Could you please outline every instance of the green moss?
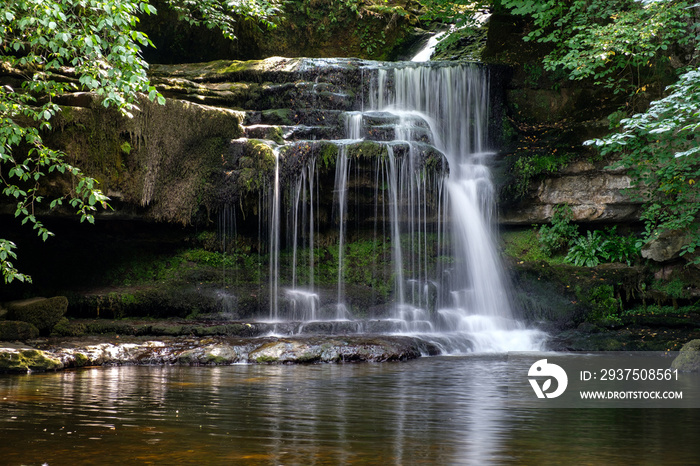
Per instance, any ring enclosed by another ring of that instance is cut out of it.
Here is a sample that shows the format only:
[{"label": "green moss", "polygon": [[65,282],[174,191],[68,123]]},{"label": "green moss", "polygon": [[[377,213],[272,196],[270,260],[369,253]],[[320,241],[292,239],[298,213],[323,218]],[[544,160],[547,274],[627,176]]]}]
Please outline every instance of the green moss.
[{"label": "green moss", "polygon": [[681,298],[685,297],[687,293],[686,289],[688,285],[685,284],[683,280],[677,277],[672,280],[666,282],[659,280],[652,282],[652,288],[661,292],[665,294],[669,297],[675,299]]},{"label": "green moss", "polygon": [[52,336],[83,336],[85,333],[85,326],[81,323],[75,323],[64,317],[59,322],[53,329],[51,333]]},{"label": "green moss", "polygon": [[530,228],[525,230],[515,231],[508,231],[501,233],[501,240],[503,252],[506,256],[510,257],[518,261],[533,262],[545,262],[549,264],[562,264],[565,256],[561,254],[551,257],[544,252],[541,247],[538,239],[538,235],[535,229]]},{"label": "green moss", "polygon": [[677,317],[685,319],[689,318],[691,314],[696,314],[700,313],[700,304],[694,304],[686,306],[681,306],[675,307],[671,305],[648,304],[650,305],[638,305],[624,311],[622,316],[629,317],[641,317],[658,316]]},{"label": "green moss", "polygon": [[282,128],[278,127],[273,127],[268,135],[270,139],[279,144],[283,144],[284,142],[283,133]]},{"label": "green moss", "polygon": [[217,356],[210,354],[206,356],[206,362],[207,364],[218,365],[225,365],[230,363],[230,361],[226,358],[222,356]]},{"label": "green moss", "polygon": [[295,124],[292,118],[292,110],[287,108],[283,108],[281,109],[271,109],[262,111],[262,119],[266,124],[279,125],[285,125],[290,126]]},{"label": "green moss", "polygon": [[519,152],[510,158],[511,168],[511,180],[506,189],[510,196],[515,199],[519,199],[525,197],[529,191],[532,183],[546,176],[557,172],[564,168],[573,160],[575,156],[568,152],[560,152],[556,149],[547,148],[544,152],[540,153],[532,152],[533,147],[525,147],[528,152]]},{"label": "green moss", "polygon": [[219,80],[226,79],[227,75],[233,75],[241,73],[261,74],[266,71],[277,69],[281,66],[287,69],[293,70],[298,60],[278,57],[274,57],[263,60],[215,60],[204,63],[190,63],[182,62],[175,65],[155,65],[151,67],[151,74],[155,76],[174,76],[191,80]]},{"label": "green moss", "polygon": [[324,168],[335,167],[339,150],[338,145],[323,141],[320,145],[319,159],[319,163],[320,167]]},{"label": "green moss", "polygon": [[260,60],[232,61],[221,60],[209,63],[214,68],[213,72],[220,75],[230,73],[251,72],[263,72],[278,69],[281,64],[287,69],[295,69],[299,60],[286,58],[274,57],[270,59]]},{"label": "green moss", "polygon": [[259,356],[255,358],[255,362],[263,364],[262,363],[266,364],[275,363],[279,361],[279,358],[271,356],[263,355],[264,356]]},{"label": "green moss", "polygon": [[[169,100],[162,106],[145,100],[139,103],[141,110],[130,119],[122,116],[115,109],[91,108],[73,108],[61,113],[47,142],[52,147],[63,150],[76,158],[76,163],[87,173],[98,180],[103,192],[120,192],[120,200],[126,204],[147,206],[146,218],[169,221],[186,225],[192,223],[200,208],[209,209],[218,198],[216,194],[222,171],[221,161],[224,150],[232,138],[237,138],[243,133],[240,125],[244,113],[228,109],[205,106],[178,100]],[[255,89],[240,89],[240,99],[246,99]],[[63,192],[72,188],[66,185]]]},{"label": "green moss", "polygon": [[590,307],[590,311],[586,318],[587,321],[604,325],[614,325],[621,324],[620,314],[622,309],[622,303],[620,298],[615,296],[615,290],[613,286],[608,284],[601,285],[584,289],[580,286],[576,286],[575,290],[577,297],[581,302]]},{"label": "green moss", "polygon": [[450,33],[447,37],[440,41],[436,48],[431,60],[458,60],[481,61],[481,57],[487,38],[488,28],[486,24],[485,26],[476,28],[462,28]]},{"label": "green moss", "polygon": [[88,357],[85,355],[81,353],[75,353],[74,356],[75,366],[78,367],[83,367],[87,365],[90,362]]},{"label": "green moss", "polygon": [[318,362],[320,359],[320,354],[313,352],[305,352],[298,356],[296,360],[297,363],[311,363]]},{"label": "green moss", "polygon": [[276,158],[273,150],[268,144],[263,141],[254,139],[250,139],[246,143],[245,155],[240,158],[239,163],[241,168],[239,172],[239,183],[242,189],[246,192],[258,192],[263,188],[274,173],[276,162]]},{"label": "green moss", "polygon": [[364,141],[360,143],[353,144],[348,147],[348,153],[349,157],[361,159],[360,158],[372,160],[385,157],[389,154],[386,145],[378,143],[374,141]]},{"label": "green moss", "polygon": [[0,321],[0,341],[24,341],[39,337],[39,330],[32,323],[17,321]]},{"label": "green moss", "polygon": [[14,319],[30,323],[38,328],[42,334],[48,335],[53,328],[63,317],[66,312],[68,304],[67,298],[63,296],[48,298],[38,298],[27,300],[8,303],[7,306],[9,312],[8,316]]},{"label": "green moss", "polygon": [[54,370],[62,368],[63,364],[57,359],[49,356],[42,351],[31,349],[25,349],[23,350],[4,351],[0,352],[0,372],[16,372],[39,371]]}]

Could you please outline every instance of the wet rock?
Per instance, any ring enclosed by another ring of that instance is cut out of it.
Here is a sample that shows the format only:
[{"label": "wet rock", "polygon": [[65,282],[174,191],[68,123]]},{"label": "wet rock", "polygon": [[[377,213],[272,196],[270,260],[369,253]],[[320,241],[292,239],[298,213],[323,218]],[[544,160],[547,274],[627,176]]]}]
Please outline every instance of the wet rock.
[{"label": "wet rock", "polygon": [[11,345],[4,343],[0,345],[0,372],[18,372],[39,371],[54,370],[64,368],[63,364],[59,360],[44,352],[30,347]]},{"label": "wet rock", "polygon": [[297,341],[293,341],[279,340],[279,341],[268,343],[256,349],[250,353],[249,357],[252,362],[263,363],[279,363],[302,362],[316,362],[320,360],[321,352],[319,348],[313,347],[306,343]]},{"label": "wet rock", "polygon": [[230,345],[222,343],[216,343],[204,346],[187,350],[181,353],[177,359],[177,364],[192,365],[205,365],[209,364],[214,365],[227,365],[247,361],[247,355],[250,350],[249,345]]},{"label": "wet rock", "polygon": [[680,353],[673,362],[671,367],[680,371],[687,372],[700,372],[700,339],[696,339],[687,343],[681,348]]},{"label": "wet rock", "polygon": [[304,339],[282,339],[265,344],[251,352],[248,357],[249,362],[282,364],[289,363],[372,362],[399,361],[414,359],[426,353],[438,353],[437,349],[427,345],[422,346],[417,340],[409,337],[376,337],[358,336],[349,338],[323,337]]},{"label": "wet rock", "polygon": [[[349,335],[328,337],[316,336],[292,336],[284,338],[267,337],[251,338],[229,337],[166,337],[156,340],[139,337],[90,337],[38,340],[34,342],[36,349],[53,363],[43,360],[33,353],[45,366],[32,362],[32,367],[58,368],[103,365],[145,364],[226,365],[239,363],[282,364],[362,362],[402,361],[439,353],[439,349],[433,344],[408,336],[385,336]],[[0,357],[7,361],[7,365],[15,363],[16,348],[0,349]],[[30,367],[24,363],[20,367]]]},{"label": "wet rock", "polygon": [[41,334],[48,335],[55,325],[62,319],[66,312],[68,304],[67,298],[62,296],[48,298],[35,298],[7,303],[8,313],[8,317],[17,320],[30,323],[36,327]]}]

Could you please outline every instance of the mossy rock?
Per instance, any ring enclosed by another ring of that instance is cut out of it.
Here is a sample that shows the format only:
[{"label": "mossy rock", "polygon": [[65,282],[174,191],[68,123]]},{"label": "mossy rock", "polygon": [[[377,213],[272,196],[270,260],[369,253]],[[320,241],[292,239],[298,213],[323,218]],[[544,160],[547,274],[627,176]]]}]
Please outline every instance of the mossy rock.
[{"label": "mossy rock", "polygon": [[63,296],[48,298],[35,298],[27,300],[17,301],[11,302],[7,304],[8,311],[8,317],[17,320],[32,324],[38,329],[41,334],[48,335],[56,324],[62,319],[66,312],[68,304],[67,298]]},{"label": "mossy rock", "polygon": [[51,357],[42,351],[34,349],[0,349],[0,372],[19,372],[38,371],[55,370],[63,368],[63,364],[57,359]]},{"label": "mossy rock", "polygon": [[39,331],[36,326],[28,322],[16,321],[0,321],[0,341],[22,341],[38,337],[39,335]]},{"label": "mossy rock", "polygon": [[294,123],[292,116],[292,109],[270,109],[268,110],[263,110],[261,113],[261,117],[267,124],[278,125],[293,125]]},{"label": "mossy rock", "polygon": [[71,321],[67,318],[63,317],[54,327],[51,332],[51,336],[67,336],[74,337],[81,336],[85,335],[86,331],[86,326],[82,323],[78,323]]},{"label": "mossy rock", "polygon": [[700,372],[700,339],[695,339],[687,343],[681,348],[680,353],[673,362],[671,368],[684,372]]}]

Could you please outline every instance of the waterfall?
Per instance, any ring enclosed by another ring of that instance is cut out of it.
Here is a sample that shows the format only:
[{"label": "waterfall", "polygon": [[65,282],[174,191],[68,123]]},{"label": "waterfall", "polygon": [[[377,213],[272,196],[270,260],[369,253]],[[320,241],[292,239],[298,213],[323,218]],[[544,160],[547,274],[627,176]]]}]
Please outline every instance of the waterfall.
[{"label": "waterfall", "polygon": [[[400,177],[403,189],[391,188],[392,194],[404,197],[409,217],[406,233],[410,239],[410,268],[416,276],[411,279],[410,300],[405,300],[403,283],[397,284],[395,317],[407,323],[405,328],[412,331],[428,331],[434,321],[442,331],[468,333],[475,350],[488,351],[529,350],[540,348],[542,333],[527,329],[514,319],[498,254],[494,243],[495,233],[492,226],[494,202],[494,190],[487,162],[492,153],[487,150],[487,135],[489,108],[488,75],[477,67],[466,65],[447,66],[416,66],[393,69],[393,89],[388,82],[390,74],[384,71],[377,73],[370,111],[390,112],[397,116],[396,139],[406,141],[410,146],[408,164],[412,165],[415,159],[414,148],[428,127],[427,140],[445,154],[451,173],[443,180],[448,210],[443,220],[450,225],[449,255],[456,259],[453,267],[445,271],[438,300],[437,319],[430,317],[427,243],[420,243],[421,234],[427,238],[427,232],[417,230],[427,225],[427,215],[419,207],[428,205],[423,197],[427,191],[414,167],[409,166],[405,174],[399,174],[393,166],[389,171],[391,177]],[[394,260],[395,276],[402,281],[405,267],[402,260],[399,218],[393,209],[392,214],[392,240],[396,252]],[[393,163],[393,154],[390,150],[389,160]],[[394,198],[391,203],[395,206],[399,203]],[[438,240],[438,248],[446,247]]]},{"label": "waterfall", "polygon": [[345,297],[344,257],[345,241],[345,235],[347,224],[345,213],[347,208],[347,187],[349,172],[348,150],[346,145],[341,145],[339,149],[336,165],[335,186],[334,193],[335,203],[338,207],[338,261],[337,274],[338,278],[337,283],[337,319],[346,319],[349,313],[344,301]]},{"label": "waterfall", "polygon": [[458,262],[451,276],[449,288],[453,300],[451,308],[465,310],[469,314],[478,314],[512,319],[512,313],[493,240],[494,234],[491,230],[492,212],[494,204],[493,188],[488,167],[483,163],[490,154],[485,150],[488,112],[488,76],[478,68],[464,65],[446,67],[416,67],[396,70],[394,102],[392,106],[399,110],[410,110],[422,112],[432,121],[437,123],[431,126],[435,139],[435,144],[445,155],[449,163],[450,174],[446,181],[453,232],[453,256],[464,261]]},{"label": "waterfall", "polygon": [[275,158],[275,163],[274,180],[272,190],[272,205],[270,211],[270,218],[269,222],[270,236],[270,282],[269,286],[270,292],[270,319],[274,321],[279,320],[279,287],[280,265],[279,259],[280,255],[280,229],[281,207],[280,164],[280,154],[278,149],[273,151]]},{"label": "waterfall", "polygon": [[[358,68],[361,93],[326,92],[329,86],[316,76],[310,89],[314,106],[326,98],[338,116],[336,126],[317,124],[334,115],[316,107],[307,112],[317,126],[285,127],[291,136],[281,147],[269,140],[275,156],[274,177],[266,194],[265,227],[269,233],[269,318],[274,321],[348,321],[342,327],[389,332],[410,333],[430,340],[446,352],[538,350],[546,337],[542,332],[526,328],[514,315],[494,238],[494,189],[488,164],[494,154],[489,144],[489,75],[482,67],[466,64],[392,64],[363,61]],[[366,301],[356,301],[357,280],[349,285],[349,272],[360,275],[352,260],[362,260],[351,247],[371,236],[373,265],[384,294],[378,310],[369,311]],[[336,260],[335,287],[329,286],[328,260]],[[358,100],[338,111],[339,99],[357,96]],[[380,325],[369,324],[374,312]]]},{"label": "waterfall", "polygon": [[[299,177],[293,187],[292,196],[292,218],[287,230],[292,232],[292,288],[286,290],[286,296],[289,300],[291,305],[291,316],[292,320],[309,321],[314,321],[318,319],[319,296],[315,291],[314,263],[315,259],[314,254],[314,202],[315,170],[316,161],[313,157],[302,169]],[[308,286],[304,288],[299,286],[300,277],[298,275],[302,258],[299,251],[307,250]],[[308,225],[308,230],[304,227]]]}]

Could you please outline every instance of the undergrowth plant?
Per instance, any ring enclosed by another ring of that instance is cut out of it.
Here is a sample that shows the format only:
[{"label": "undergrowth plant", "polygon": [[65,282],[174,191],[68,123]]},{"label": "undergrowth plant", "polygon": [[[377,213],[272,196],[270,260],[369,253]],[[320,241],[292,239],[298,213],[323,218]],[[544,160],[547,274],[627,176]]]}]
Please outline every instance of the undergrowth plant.
[{"label": "undergrowth plant", "polygon": [[578,266],[593,267],[606,262],[623,262],[630,266],[640,256],[641,242],[633,235],[620,236],[615,226],[601,230],[588,230],[585,235],[579,234],[578,225],[573,223],[573,214],[571,208],[567,205],[563,204],[555,207],[550,224],[541,226],[537,234],[539,249],[548,257],[552,257],[559,253],[566,253],[564,261]]},{"label": "undergrowth plant", "polygon": [[542,225],[539,230],[538,236],[540,247],[544,253],[550,257],[556,253],[561,251],[572,244],[579,234],[577,225],[572,223],[573,217],[573,213],[570,207],[565,204],[555,206],[550,225]]},{"label": "undergrowth plant", "polygon": [[578,236],[573,242],[564,260],[577,266],[594,267],[599,265],[604,257],[604,240],[603,235],[599,230],[587,232],[586,236]]}]

